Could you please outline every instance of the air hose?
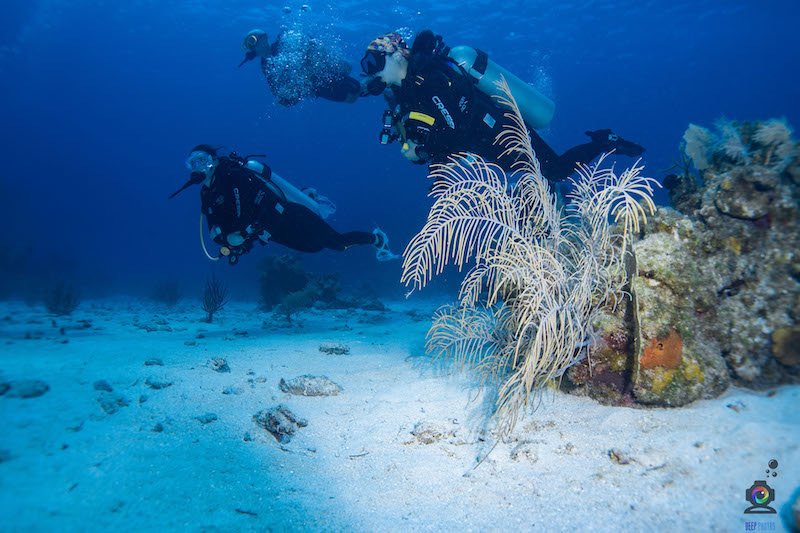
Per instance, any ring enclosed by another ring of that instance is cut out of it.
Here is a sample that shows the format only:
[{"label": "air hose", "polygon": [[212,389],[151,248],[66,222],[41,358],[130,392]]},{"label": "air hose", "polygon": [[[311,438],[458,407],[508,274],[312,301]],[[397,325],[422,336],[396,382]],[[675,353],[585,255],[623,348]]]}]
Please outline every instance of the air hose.
[{"label": "air hose", "polygon": [[200,223],[199,227],[200,231],[199,236],[200,234],[200,241],[204,252],[208,259],[215,261],[219,260],[219,257],[214,257],[210,255],[206,247],[204,239],[203,228],[203,214],[201,213],[200,219]]}]

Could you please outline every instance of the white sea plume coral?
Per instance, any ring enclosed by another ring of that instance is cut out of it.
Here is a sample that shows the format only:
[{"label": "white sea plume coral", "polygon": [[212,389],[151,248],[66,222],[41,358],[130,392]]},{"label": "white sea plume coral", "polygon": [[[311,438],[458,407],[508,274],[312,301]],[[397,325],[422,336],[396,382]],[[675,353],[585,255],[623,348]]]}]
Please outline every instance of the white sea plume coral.
[{"label": "white sea plume coral", "polygon": [[590,225],[602,227],[602,221],[612,217],[615,222],[621,222],[624,228],[623,243],[624,248],[630,236],[640,231],[640,222],[647,223],[646,212],[655,212],[655,205],[652,199],[653,185],[660,186],[652,178],[644,177],[640,174],[644,168],[638,159],[635,164],[618,175],[610,168],[602,168],[604,161],[608,154],[603,154],[595,165],[591,166],[578,162],[577,170],[580,176],[579,180],[574,182],[575,192],[570,195],[578,201],[573,206],[581,216],[601,219],[592,221]]},{"label": "white sea plume coral", "polygon": [[[414,289],[421,289],[450,262],[461,268],[474,263],[462,283],[458,305],[440,308],[428,333],[427,351],[452,358],[463,367],[475,369],[487,380],[495,380],[499,388],[496,409],[501,436],[509,434],[522,410],[551,382],[560,379],[564,372],[587,355],[594,336],[592,325],[601,307],[619,302],[626,281],[623,257],[630,241],[655,208],[651,199],[655,180],[641,176],[639,163],[618,175],[613,168],[604,168],[605,156],[595,166],[580,166],[572,201],[565,210],[560,208],[539,168],[519,110],[506,84],[500,83],[513,124],[497,137],[507,154],[517,155],[514,171],[521,177],[510,189],[503,169],[472,154],[453,154],[447,163],[433,167],[430,176],[436,181],[431,193],[435,200],[424,226],[404,251],[402,282]],[[616,223],[622,231],[612,230]]]},{"label": "white sea plume coral", "polygon": [[450,357],[460,369],[470,369],[483,368],[487,370],[483,377],[492,377],[500,367],[494,361],[496,354],[509,344],[509,340],[505,335],[507,328],[504,323],[509,319],[507,309],[466,306],[445,305],[436,311],[434,318],[439,327],[430,330],[426,344],[426,350],[435,357]]}]

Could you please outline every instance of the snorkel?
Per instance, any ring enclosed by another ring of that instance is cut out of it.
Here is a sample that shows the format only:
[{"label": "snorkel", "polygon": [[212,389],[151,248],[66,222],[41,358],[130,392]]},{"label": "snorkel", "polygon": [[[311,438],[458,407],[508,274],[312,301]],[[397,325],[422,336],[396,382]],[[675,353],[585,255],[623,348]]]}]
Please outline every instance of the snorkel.
[{"label": "snorkel", "polygon": [[197,145],[190,154],[185,163],[187,169],[191,171],[190,177],[183,185],[183,186],[170,195],[167,199],[171,199],[187,188],[193,185],[203,183],[213,171],[215,164],[214,155],[217,151],[212,147],[208,145]]},{"label": "snorkel", "polygon": [[205,175],[199,172],[193,172],[188,180],[184,184],[184,185],[170,195],[167,199],[171,199],[187,188],[193,185],[202,183],[206,179]]},{"label": "snorkel", "polygon": [[238,67],[242,66],[246,63],[256,58],[257,56],[256,52],[252,51],[247,51],[244,58],[239,64]]}]

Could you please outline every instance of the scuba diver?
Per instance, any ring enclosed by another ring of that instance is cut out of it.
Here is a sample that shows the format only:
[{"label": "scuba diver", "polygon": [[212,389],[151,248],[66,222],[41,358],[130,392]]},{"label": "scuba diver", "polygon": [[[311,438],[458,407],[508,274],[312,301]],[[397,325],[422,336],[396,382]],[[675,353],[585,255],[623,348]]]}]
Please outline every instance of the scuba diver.
[{"label": "scuba diver", "polygon": [[613,150],[619,155],[638,156],[644,152],[644,148],[620,137],[608,129],[585,132],[592,141],[574,147],[559,155],[535,132],[535,128],[543,128],[551,121],[555,105],[531,86],[490,60],[485,52],[465,46],[451,48],[445,45],[441,37],[427,29],[417,35],[410,50],[400,34],[392,32],[372,40],[360,62],[363,72],[386,83],[389,109],[384,112],[380,141],[385,144],[398,139],[402,142],[401,152],[407,159],[420,164],[445,162],[448,155],[459,152],[473,152],[510,170],[513,156],[500,157],[504,149],[495,142],[498,133],[511,123],[504,108],[492,97],[503,95],[494,83],[503,75],[517,101],[543,174],[550,181],[565,180],[574,170],[576,162],[588,163],[601,154]]},{"label": "scuba diver", "polygon": [[352,103],[360,96],[377,95],[383,91],[383,87],[374,83],[370,86],[366,83],[373,80],[364,80],[364,84],[350,76],[351,65],[341,58],[334,56],[325,44],[296,30],[283,30],[270,45],[267,33],[261,29],[251,30],[245,37],[242,46],[246,54],[239,67],[260,56],[261,69],[271,91],[281,106],[292,106],[305,98],[319,97],[336,102]]},{"label": "scuba diver", "polygon": [[171,195],[170,199],[191,185],[200,184],[201,212],[206,217],[210,236],[221,248],[216,258],[208,254],[203,237],[201,219],[201,243],[206,254],[212,261],[226,256],[230,265],[236,264],[241,256],[249,252],[256,241],[262,245],[272,241],[301,252],[318,252],[324,248],[343,251],[354,245],[373,245],[376,249],[376,260],[384,261],[400,258],[390,251],[386,234],[376,227],[372,232],[358,231],[339,233],[323,220],[335,211],[335,205],[312,189],[300,190],[276,174],[267,166],[249,157],[240,157],[234,152],[227,156],[217,156],[217,149],[203,143],[193,149],[185,163],[192,174],[185,184]]}]

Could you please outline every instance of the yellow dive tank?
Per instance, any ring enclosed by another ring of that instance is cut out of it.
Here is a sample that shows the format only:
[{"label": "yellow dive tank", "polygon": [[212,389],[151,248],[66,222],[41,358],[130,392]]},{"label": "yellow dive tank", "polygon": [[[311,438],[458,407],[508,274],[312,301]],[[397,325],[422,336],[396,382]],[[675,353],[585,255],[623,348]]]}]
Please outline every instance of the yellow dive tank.
[{"label": "yellow dive tank", "polygon": [[532,128],[539,129],[546,127],[552,119],[555,108],[554,102],[539,92],[535,88],[501,66],[489,59],[487,54],[481,50],[466,46],[457,46],[450,49],[448,55],[453,60],[475,79],[478,90],[490,96],[504,96],[495,83],[503,77],[506,81],[520,109],[523,118]]}]

